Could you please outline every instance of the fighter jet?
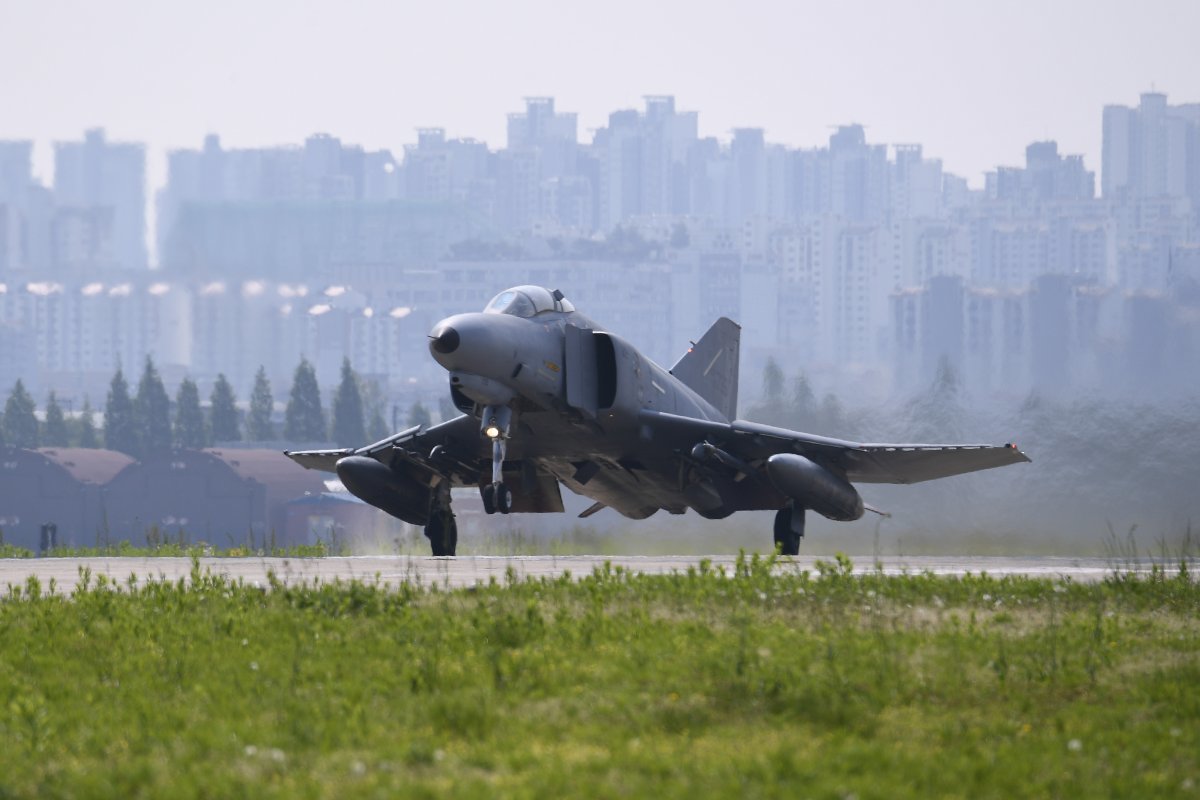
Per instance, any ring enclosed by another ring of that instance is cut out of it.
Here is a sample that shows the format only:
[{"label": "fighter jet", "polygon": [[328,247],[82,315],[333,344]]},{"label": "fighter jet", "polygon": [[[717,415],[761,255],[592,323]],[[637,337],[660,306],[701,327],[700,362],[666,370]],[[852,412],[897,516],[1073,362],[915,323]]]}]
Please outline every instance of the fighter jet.
[{"label": "fighter jet", "polygon": [[913,483],[1030,460],[1015,445],[865,444],[736,420],[740,327],[728,318],[720,318],[668,371],[619,336],[585,316],[559,291],[526,284],[499,293],[481,313],[457,314],[439,322],[428,335],[430,354],[449,374],[450,398],[463,415],[431,427],[413,427],[361,448],[285,452],[304,467],[334,472],[353,495],[408,523],[423,526],[434,556],[455,556],[458,532],[451,506],[451,487],[478,487],[487,514],[563,512],[560,485],[596,501],[579,516],[587,517],[607,507],[630,519],[644,519],[661,510],[682,515],[689,509],[708,519],[721,519],[741,510],[774,510],[773,541],[781,555],[798,555],[807,510],[837,521],[855,521],[868,510],[854,483]]}]

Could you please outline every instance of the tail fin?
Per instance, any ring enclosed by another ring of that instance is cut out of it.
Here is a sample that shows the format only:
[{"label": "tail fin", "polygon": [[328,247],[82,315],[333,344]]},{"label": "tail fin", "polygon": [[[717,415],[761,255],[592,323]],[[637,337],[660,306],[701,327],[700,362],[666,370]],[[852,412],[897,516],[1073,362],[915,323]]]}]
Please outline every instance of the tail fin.
[{"label": "tail fin", "polygon": [[706,400],[730,420],[736,419],[739,369],[740,326],[727,318],[723,317],[716,321],[702,337],[671,369],[671,374]]}]

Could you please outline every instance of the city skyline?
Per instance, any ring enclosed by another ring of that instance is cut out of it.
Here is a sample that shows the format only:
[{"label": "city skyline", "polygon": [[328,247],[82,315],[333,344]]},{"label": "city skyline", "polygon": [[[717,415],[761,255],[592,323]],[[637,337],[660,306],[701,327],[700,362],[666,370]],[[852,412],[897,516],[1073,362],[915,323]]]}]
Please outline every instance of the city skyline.
[{"label": "city skyline", "polygon": [[552,284],[622,329],[661,361],[715,316],[754,321],[745,335],[747,364],[778,354],[859,391],[901,391],[928,380],[945,357],[976,390],[1022,394],[1034,388],[1059,392],[1086,384],[1112,389],[1122,363],[1140,375],[1139,386],[1177,387],[1162,358],[1186,360],[1195,349],[1195,286],[1200,274],[1200,105],[1145,93],[1136,107],[1106,105],[1102,124],[1109,177],[1099,198],[1094,171],[1049,140],[1027,145],[1024,165],[990,172],[985,189],[972,191],[916,146],[890,148],[869,142],[861,125],[839,127],[825,148],[793,150],[764,141],[762,129],[738,129],[728,147],[697,137],[695,113],[676,110],[673,97],[647,97],[644,111],[615,111],[590,145],[578,144],[576,113],[557,109],[551,98],[527,98],[525,112],[509,114],[506,147],[492,152],[481,142],[449,140],[441,129],[423,129],[402,160],[324,134],[289,148],[228,149],[215,137],[171,154],[171,184],[156,198],[164,221],[164,268],[148,272],[134,243],[141,230],[142,149],[93,132],[57,147],[66,182],[53,190],[29,186],[29,143],[0,141],[0,228],[0,313],[7,374],[84,392],[111,363],[134,363],[151,350],[175,376],[191,372],[204,381],[232,369],[244,382],[256,364],[283,365],[307,352],[327,382],[347,353],[399,394],[423,390],[422,334],[440,317],[482,304],[505,285]]},{"label": "city skyline", "polygon": [[[221,132],[213,130],[194,143],[155,154],[153,148],[143,140],[114,137],[105,127],[90,128],[52,143],[14,139],[0,135],[0,142],[32,145],[32,179],[48,188],[57,188],[58,180],[46,182],[38,171],[38,150],[51,149],[53,163],[59,161],[64,153],[78,148],[81,143],[97,137],[113,146],[141,154],[144,206],[145,248],[141,261],[153,267],[162,266],[157,244],[164,232],[159,228],[160,194],[170,189],[169,159],[181,153],[198,152],[214,142],[228,151],[301,151],[314,140],[325,138],[363,150],[363,143],[345,139],[335,131],[314,131],[297,140],[264,147],[243,148],[228,141]],[[610,111],[606,124],[580,131],[577,121],[580,112],[558,105],[555,97],[523,97],[525,111],[510,110],[504,115],[508,129],[497,143],[468,136],[460,137],[448,136],[445,127],[433,126],[414,129],[406,142],[373,152],[394,160],[397,169],[407,167],[430,135],[446,140],[475,144],[491,155],[504,152],[514,145],[514,120],[528,116],[531,105],[548,104],[550,111],[569,121],[565,137],[581,148],[597,147],[614,120],[664,105],[674,114],[690,119],[691,137],[706,138],[698,120],[704,117],[703,111],[684,107],[677,111],[674,95],[642,95],[645,109],[625,108]],[[946,166],[940,154],[928,150],[923,142],[883,142],[870,138],[870,128],[857,123],[829,127],[827,139],[814,145],[799,147],[773,140],[762,127],[744,127],[728,131],[729,136],[713,137],[722,151],[737,150],[739,135],[750,134],[757,138],[760,146],[781,147],[790,152],[817,152],[828,148],[841,130],[860,129],[874,147],[884,148],[889,159],[910,151],[939,165],[939,171],[960,181],[972,192],[993,193],[996,177],[1021,169],[1031,146],[1051,145],[1098,179],[1088,196],[1102,197],[1103,159],[1065,150],[1055,136],[1029,141],[1023,148],[1023,158],[1007,164],[994,164],[984,172],[982,184],[976,185]],[[1114,101],[1105,103],[1100,109],[1099,132],[1109,124],[1109,111],[1130,108]],[[1146,92],[1138,97],[1141,102],[1148,96],[1162,97],[1165,103],[1174,98],[1165,92]],[[600,230],[611,228],[619,219],[600,226]],[[156,157],[165,163],[155,167]]]},{"label": "city skyline", "polygon": [[736,26],[715,8],[668,2],[647,7],[618,3],[599,16],[556,4],[526,3],[495,8],[394,8],[388,4],[356,3],[348,13],[323,13],[320,5],[258,5],[254,14],[232,4],[157,6],[137,1],[75,8],[52,2],[0,10],[0,69],[25,78],[0,86],[0,106],[18,110],[0,136],[35,140],[35,171],[50,183],[51,143],[102,125],[114,140],[146,141],[149,189],[162,186],[166,150],[196,146],[206,133],[217,133],[232,147],[277,146],[323,130],[369,148],[400,148],[420,126],[443,126],[451,137],[474,137],[500,147],[505,119],[525,95],[552,95],[580,116],[581,140],[614,109],[636,107],[645,94],[674,93],[682,107],[699,111],[700,134],[727,140],[736,127],[764,127],[770,140],[792,147],[819,147],[832,125],[862,122],[873,142],[920,143],[950,171],[981,187],[984,171],[1018,163],[1028,142],[1055,138],[1064,152],[1080,153],[1094,170],[1101,162],[1098,119],[1104,103],[1129,103],[1151,87],[1178,98],[1200,96],[1200,71],[1186,32],[1200,28],[1200,7],[1161,2],[1130,9],[1114,3],[1007,4],[1003,9],[979,9],[938,2],[915,14],[897,15],[881,4],[861,3],[830,8],[759,3],[740,8]]}]

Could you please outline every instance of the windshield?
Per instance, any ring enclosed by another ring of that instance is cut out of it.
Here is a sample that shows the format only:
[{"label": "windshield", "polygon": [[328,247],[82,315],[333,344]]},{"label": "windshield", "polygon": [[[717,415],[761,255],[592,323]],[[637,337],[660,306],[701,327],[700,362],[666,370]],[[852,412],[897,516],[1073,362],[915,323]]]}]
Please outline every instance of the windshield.
[{"label": "windshield", "polygon": [[532,317],[536,312],[535,306],[528,296],[521,292],[514,290],[506,290],[495,297],[485,309],[485,313],[493,313],[508,314],[520,317]]},{"label": "windshield", "polygon": [[524,285],[505,290],[496,296],[484,309],[484,313],[507,314],[525,318],[546,312],[569,312],[574,311],[573,305],[563,297],[561,292],[551,292],[543,287],[532,285]]}]

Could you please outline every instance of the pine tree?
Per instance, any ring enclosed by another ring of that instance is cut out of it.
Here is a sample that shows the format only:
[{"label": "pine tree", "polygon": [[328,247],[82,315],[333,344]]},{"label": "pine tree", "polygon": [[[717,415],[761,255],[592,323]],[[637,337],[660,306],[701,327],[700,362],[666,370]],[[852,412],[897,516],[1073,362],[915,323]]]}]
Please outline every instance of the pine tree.
[{"label": "pine tree", "polygon": [[934,380],[927,390],[910,401],[906,410],[909,421],[908,435],[919,441],[928,441],[943,438],[952,440],[962,435],[965,411],[961,401],[961,390],[958,372],[948,357],[943,354],[939,359]]},{"label": "pine tree", "polygon": [[845,413],[838,397],[831,392],[826,394],[822,401],[818,414],[819,423],[818,432],[829,436],[842,436],[846,434],[846,424]]},{"label": "pine tree", "polygon": [[272,418],[274,402],[269,381],[266,375],[264,366],[260,366],[256,374],[246,421],[246,428],[247,438],[252,441],[274,441],[276,436]]},{"label": "pine tree", "polygon": [[38,423],[35,413],[35,405],[31,396],[25,388],[22,381],[18,378],[6,403],[3,418],[4,440],[9,447],[31,448],[38,447],[39,436]]},{"label": "pine tree", "polygon": [[807,430],[813,423],[816,416],[816,403],[815,394],[805,373],[801,372],[794,377],[792,394],[791,413],[788,423],[802,430]]},{"label": "pine tree", "polygon": [[316,442],[325,441],[327,434],[315,369],[303,356],[295,371],[285,416],[284,438],[293,442]]},{"label": "pine tree", "polygon": [[367,418],[366,433],[366,439],[370,442],[376,442],[385,438],[392,432],[388,426],[385,414],[386,404],[384,393],[378,381],[373,379],[360,380],[360,388],[365,417]]},{"label": "pine tree", "polygon": [[783,424],[784,406],[784,373],[776,360],[772,357],[768,357],[764,370],[763,379],[763,408],[762,412],[769,422],[776,425]]},{"label": "pine tree", "polygon": [[231,386],[223,374],[219,374],[213,388],[210,398],[211,405],[212,437],[213,441],[220,442],[238,441],[240,437],[238,415],[236,407],[236,398]]},{"label": "pine tree", "polygon": [[93,410],[90,405],[90,401],[86,396],[78,421],[77,445],[82,448],[96,449],[100,447],[100,443],[95,426],[93,416]]},{"label": "pine tree", "polygon": [[443,395],[438,398],[438,408],[440,420],[444,422],[455,418],[463,413],[457,409],[450,397]]},{"label": "pine tree", "polygon": [[371,442],[378,442],[389,436],[391,432],[383,415],[381,405],[375,404],[369,418],[367,429],[367,439]]},{"label": "pine tree", "polygon": [[52,447],[67,447],[69,443],[69,431],[62,409],[57,400],[56,393],[52,390],[48,396],[46,406],[44,427],[42,441],[45,446]]},{"label": "pine tree", "polygon": [[172,435],[170,419],[170,401],[160,376],[150,356],[147,356],[142,376],[139,382],[137,394],[133,402],[135,424],[141,434],[139,453],[144,454],[169,450],[172,443]]},{"label": "pine tree", "polygon": [[430,412],[420,401],[415,401],[408,411],[407,423],[410,427],[420,425],[429,428],[432,424],[432,420]]},{"label": "pine tree", "polygon": [[341,371],[341,380],[333,402],[333,439],[339,445],[345,447],[357,447],[366,443],[363,407],[358,378],[352,368],[348,357],[344,357]]},{"label": "pine tree", "polygon": [[104,440],[106,448],[135,456],[139,453],[137,430],[135,424],[132,401],[129,394],[128,385],[119,366],[111,382],[104,413]]},{"label": "pine tree", "polygon": [[200,402],[198,388],[192,380],[185,378],[180,384],[176,398],[176,414],[174,422],[174,441],[177,447],[188,449],[199,449],[208,444],[208,432]]}]

